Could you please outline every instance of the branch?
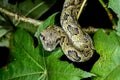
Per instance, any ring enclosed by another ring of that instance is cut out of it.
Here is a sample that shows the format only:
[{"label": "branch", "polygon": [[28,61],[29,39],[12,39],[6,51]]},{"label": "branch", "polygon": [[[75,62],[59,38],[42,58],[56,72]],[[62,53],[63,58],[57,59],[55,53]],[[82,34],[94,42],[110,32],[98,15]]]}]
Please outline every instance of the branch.
[{"label": "branch", "polygon": [[107,33],[111,32],[113,30],[111,29],[106,29],[100,28],[96,28],[92,26],[88,26],[90,27],[84,28],[81,29],[89,34],[94,34],[97,30],[102,29]]},{"label": "branch", "polygon": [[112,28],[115,29],[117,25],[116,26],[116,22],[115,19],[114,19],[112,14],[110,10],[109,10],[107,6],[104,2],[103,0],[99,0],[99,1],[103,7],[106,11],[110,20],[111,21],[113,25]]},{"label": "branch", "polygon": [[[21,16],[15,13],[8,11],[8,10],[1,7],[0,8],[0,12],[6,14],[8,16],[13,17],[13,19],[17,20],[15,21],[20,21],[27,22],[34,25],[34,26],[38,26],[41,25],[42,21],[40,21],[30,18],[24,17],[26,16]],[[17,25],[17,24],[16,23],[16,25]]]}]

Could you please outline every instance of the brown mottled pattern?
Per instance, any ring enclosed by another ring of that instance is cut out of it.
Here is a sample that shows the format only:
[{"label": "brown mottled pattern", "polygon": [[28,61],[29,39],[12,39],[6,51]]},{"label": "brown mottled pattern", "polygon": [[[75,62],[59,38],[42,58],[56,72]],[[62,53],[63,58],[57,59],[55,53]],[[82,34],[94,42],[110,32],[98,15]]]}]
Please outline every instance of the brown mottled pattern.
[{"label": "brown mottled pattern", "polygon": [[92,40],[88,34],[82,31],[81,27],[77,21],[77,15],[80,8],[81,8],[81,4],[82,4],[84,0],[65,0],[60,20],[62,28],[61,28],[57,26],[51,26],[47,28],[48,29],[42,31],[40,34],[40,39],[43,45],[44,49],[50,51],[54,50],[57,45],[60,44],[61,47],[64,53],[71,61],[78,62],[84,62],[88,60],[92,57],[93,53],[93,45]]}]

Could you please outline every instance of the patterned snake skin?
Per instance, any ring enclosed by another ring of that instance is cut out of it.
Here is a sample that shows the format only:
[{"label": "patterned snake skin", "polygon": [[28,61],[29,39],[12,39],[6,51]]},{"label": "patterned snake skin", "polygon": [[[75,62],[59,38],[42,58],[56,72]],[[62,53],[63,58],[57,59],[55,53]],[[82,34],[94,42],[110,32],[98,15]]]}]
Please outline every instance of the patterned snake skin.
[{"label": "patterned snake skin", "polygon": [[76,62],[84,62],[88,60],[92,57],[94,51],[93,44],[92,40],[88,34],[82,31],[81,27],[78,22],[77,20],[77,16],[82,4],[84,0],[65,0],[63,8],[61,15],[60,21],[62,28],[57,26],[51,26],[44,30],[40,33],[40,39],[45,50],[50,51],[54,50],[57,45],[60,44],[61,47],[64,53],[71,61]]}]

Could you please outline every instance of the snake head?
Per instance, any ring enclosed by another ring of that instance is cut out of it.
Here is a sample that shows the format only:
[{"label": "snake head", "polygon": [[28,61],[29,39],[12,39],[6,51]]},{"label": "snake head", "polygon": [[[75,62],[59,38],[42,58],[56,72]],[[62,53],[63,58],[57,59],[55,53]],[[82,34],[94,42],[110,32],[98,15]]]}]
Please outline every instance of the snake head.
[{"label": "snake head", "polygon": [[52,29],[54,27],[48,27],[47,29],[42,31],[40,34],[40,39],[42,43],[44,49],[48,51],[50,51],[54,50],[56,46],[57,46],[60,41],[60,39],[58,35],[55,31],[56,30]]}]

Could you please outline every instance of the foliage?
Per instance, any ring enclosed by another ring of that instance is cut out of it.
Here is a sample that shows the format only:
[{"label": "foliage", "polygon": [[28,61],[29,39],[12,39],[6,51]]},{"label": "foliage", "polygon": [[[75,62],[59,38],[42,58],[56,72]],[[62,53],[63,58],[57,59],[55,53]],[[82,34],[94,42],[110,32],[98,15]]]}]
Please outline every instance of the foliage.
[{"label": "foliage", "polygon": [[95,48],[97,52],[98,53],[100,54],[100,58],[99,59],[94,65],[91,71],[92,73],[97,74],[98,74],[98,78],[97,76],[94,80],[119,80],[120,78],[120,73],[119,75],[120,69],[120,38],[116,33],[115,31],[110,32],[110,34],[109,35],[105,34],[106,33],[102,31],[104,30],[100,30],[96,32],[94,36]]},{"label": "foliage", "polygon": [[[114,29],[112,30],[107,34],[104,29],[100,29],[94,33],[93,39],[96,53],[94,54],[99,54],[100,56],[99,58],[92,67],[92,68],[89,73],[81,69],[74,67],[74,65],[65,61],[61,61],[60,58],[63,54],[63,53],[59,47],[54,51],[52,52],[47,52],[46,50],[45,52],[40,42],[37,46],[34,42],[33,35],[27,31],[26,32],[26,27],[29,27],[34,33],[35,31],[35,36],[39,42],[39,33],[48,26],[50,25],[54,25],[55,21],[55,17],[58,13],[55,13],[44,21],[38,28],[39,29],[33,29],[34,25],[20,21],[16,21],[16,20],[11,18],[6,15],[0,13],[0,46],[5,46],[9,47],[10,51],[10,62],[5,66],[1,68],[0,69],[0,80],[10,80],[8,79],[15,80],[79,80],[81,79],[90,77],[91,79],[92,80],[119,80],[120,78],[120,73],[119,75],[120,69],[120,13],[120,0],[109,0],[108,3],[108,7],[112,9],[116,14],[118,19],[117,24],[117,26],[115,30]],[[56,1],[57,0],[48,0],[50,1],[44,0],[23,0],[20,2],[16,0],[16,2],[11,4],[10,4],[9,0],[1,0],[0,3],[0,7],[7,9],[16,13],[22,14],[22,15],[33,18],[33,19],[37,19],[43,15]],[[19,28],[15,28],[13,27],[18,27],[19,25]]]},{"label": "foliage", "polygon": [[8,79],[15,80],[67,80],[79,80],[79,79],[93,76],[93,74],[88,73],[79,69],[75,68],[74,67],[72,64],[67,64],[69,63],[61,61],[58,59],[62,54],[60,49],[57,50],[53,52],[50,53],[52,54],[48,56],[48,54],[44,52],[41,46],[41,45],[36,47],[35,49],[34,45],[33,40],[31,36],[26,32],[25,31],[20,29],[21,30],[18,30],[14,33],[12,42],[11,43],[11,54],[14,58],[14,60],[5,67],[6,68],[0,69],[0,76],[1,80],[10,80]]},{"label": "foliage", "polygon": [[[98,76],[92,79],[97,80],[119,80],[120,78],[120,73],[119,75],[120,69],[120,39],[119,35],[120,29],[120,24],[119,26],[120,21],[118,20],[117,28],[115,29],[118,31],[111,31],[108,36],[103,30],[98,30],[95,34],[94,36],[95,48],[97,52],[98,53],[100,54],[100,58],[99,59],[94,65],[91,71],[92,72],[98,75]],[[120,0],[109,0],[109,2],[108,6],[114,11],[116,11],[114,12],[119,15],[116,16],[120,19],[120,14],[119,16],[120,10],[120,6],[119,4]]]}]

